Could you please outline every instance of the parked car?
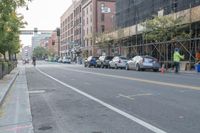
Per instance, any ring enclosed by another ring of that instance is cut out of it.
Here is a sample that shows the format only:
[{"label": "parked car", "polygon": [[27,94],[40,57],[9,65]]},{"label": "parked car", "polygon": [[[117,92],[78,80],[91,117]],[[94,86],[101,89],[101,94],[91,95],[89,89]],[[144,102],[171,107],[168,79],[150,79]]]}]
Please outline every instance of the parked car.
[{"label": "parked car", "polygon": [[29,64],[29,59],[27,58],[25,59],[23,59],[23,64]]},{"label": "parked car", "polygon": [[113,58],[113,56],[100,56],[98,60],[96,61],[97,63],[96,62],[96,67],[104,68],[104,67],[108,68],[109,67],[109,63]]},{"label": "parked car", "polygon": [[126,57],[119,56],[115,56],[112,60],[112,61],[109,62],[109,67],[112,68],[118,69],[119,68],[125,68],[126,66],[126,64],[128,60]]},{"label": "parked car", "polygon": [[26,63],[29,64],[29,59],[27,57],[25,60],[25,65]]},{"label": "parked car", "polygon": [[62,63],[62,58],[61,56],[58,60],[58,63]]},{"label": "parked car", "polygon": [[54,62],[58,62],[59,58],[60,57],[54,57],[53,60]]},{"label": "parked car", "polygon": [[138,71],[142,70],[151,69],[156,72],[159,70],[160,66],[160,64],[157,59],[151,56],[147,56],[149,55],[145,56],[136,56],[127,62],[126,66],[126,70],[133,69],[137,70]]},{"label": "parked car", "polygon": [[89,56],[84,62],[84,66],[87,67],[91,67],[92,66],[96,67],[96,61],[98,58],[99,57]]},{"label": "parked car", "polygon": [[62,59],[62,63],[69,63],[70,65],[71,61],[71,58],[69,57],[64,56]]}]

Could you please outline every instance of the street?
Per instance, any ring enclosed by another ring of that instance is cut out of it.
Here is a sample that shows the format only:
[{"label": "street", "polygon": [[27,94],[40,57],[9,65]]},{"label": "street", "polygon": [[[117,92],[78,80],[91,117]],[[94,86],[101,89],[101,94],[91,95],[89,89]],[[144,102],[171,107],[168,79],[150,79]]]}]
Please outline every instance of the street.
[{"label": "street", "polygon": [[39,62],[35,68],[30,65],[26,66],[26,73],[29,91],[32,117],[33,117],[33,125],[35,133],[103,133],[149,133],[153,132],[160,133],[199,133],[200,129],[200,105],[199,101],[200,97],[200,74],[182,74],[166,73],[164,74],[152,72],[141,72],[111,69],[91,68],[85,68],[81,65],[69,64],[62,64]]}]

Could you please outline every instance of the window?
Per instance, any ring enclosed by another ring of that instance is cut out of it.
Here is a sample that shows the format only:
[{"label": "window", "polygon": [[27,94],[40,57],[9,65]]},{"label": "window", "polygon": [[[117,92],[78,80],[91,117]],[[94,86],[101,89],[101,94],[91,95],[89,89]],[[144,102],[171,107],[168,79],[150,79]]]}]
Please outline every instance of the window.
[{"label": "window", "polygon": [[103,25],[101,25],[101,32],[104,32],[105,30],[105,26]]},{"label": "window", "polygon": [[90,5],[90,10],[92,13],[92,5]]},{"label": "window", "polygon": [[73,20],[71,23],[71,27],[73,27]]},{"label": "window", "polygon": [[92,25],[90,28],[91,34],[92,32]]},{"label": "window", "polygon": [[73,34],[73,29],[71,29],[71,34]]},{"label": "window", "polygon": [[83,26],[85,26],[85,19],[83,19]]},{"label": "window", "polygon": [[172,8],[172,11],[176,12],[177,10],[178,4],[178,0],[172,0],[172,6],[171,4]]},{"label": "window", "polygon": [[105,16],[102,12],[101,15],[101,21],[104,22]]}]

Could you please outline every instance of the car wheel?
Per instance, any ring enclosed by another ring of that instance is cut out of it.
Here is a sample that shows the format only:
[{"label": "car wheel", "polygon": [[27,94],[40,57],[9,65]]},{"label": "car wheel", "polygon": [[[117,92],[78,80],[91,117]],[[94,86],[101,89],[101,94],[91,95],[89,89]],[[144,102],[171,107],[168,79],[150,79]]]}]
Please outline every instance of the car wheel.
[{"label": "car wheel", "polygon": [[153,69],[154,72],[158,72],[160,70],[156,69]]},{"label": "car wheel", "polygon": [[115,69],[118,69],[117,64],[115,64]]},{"label": "car wheel", "polygon": [[127,63],[125,69],[128,70],[129,70],[129,65]]},{"label": "car wheel", "polygon": [[138,63],[136,66],[136,71],[140,71],[140,67]]},{"label": "car wheel", "polygon": [[100,67],[103,68],[104,68],[103,64],[102,63]]}]

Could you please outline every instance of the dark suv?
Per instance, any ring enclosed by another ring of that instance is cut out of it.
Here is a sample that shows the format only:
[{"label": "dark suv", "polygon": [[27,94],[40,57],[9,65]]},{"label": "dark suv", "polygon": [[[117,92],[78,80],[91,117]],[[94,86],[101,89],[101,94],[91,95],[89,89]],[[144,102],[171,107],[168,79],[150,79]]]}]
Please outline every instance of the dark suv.
[{"label": "dark suv", "polygon": [[98,58],[99,57],[90,56],[85,60],[84,65],[85,67],[89,67],[93,66],[96,67],[96,61]]},{"label": "dark suv", "polygon": [[96,67],[105,68],[103,67],[108,68],[109,67],[109,63],[113,58],[113,56],[100,56],[98,60],[97,59]]}]

